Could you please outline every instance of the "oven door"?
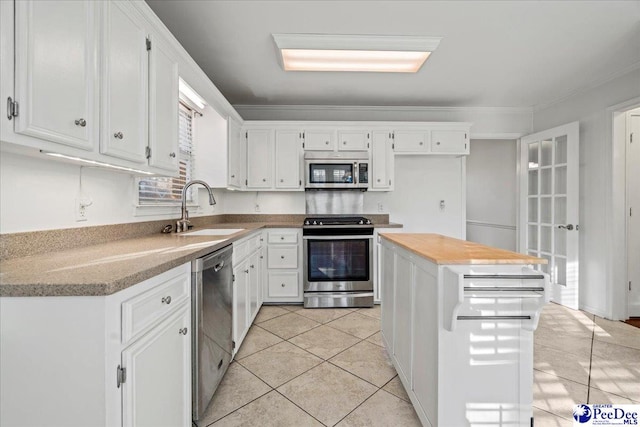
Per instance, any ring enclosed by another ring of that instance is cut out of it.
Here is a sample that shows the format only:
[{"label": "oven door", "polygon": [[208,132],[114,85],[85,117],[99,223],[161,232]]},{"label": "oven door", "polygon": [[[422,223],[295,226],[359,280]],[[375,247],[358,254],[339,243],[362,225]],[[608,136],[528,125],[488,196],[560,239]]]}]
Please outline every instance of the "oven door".
[{"label": "oven door", "polygon": [[349,188],[360,188],[358,181],[358,166],[357,162],[351,162],[343,160],[305,160],[305,188],[316,189],[336,188],[340,189]]},{"label": "oven door", "polygon": [[323,236],[304,236],[304,292],[330,292],[373,291],[373,267],[372,263],[373,249],[373,236],[352,235],[348,236]]}]

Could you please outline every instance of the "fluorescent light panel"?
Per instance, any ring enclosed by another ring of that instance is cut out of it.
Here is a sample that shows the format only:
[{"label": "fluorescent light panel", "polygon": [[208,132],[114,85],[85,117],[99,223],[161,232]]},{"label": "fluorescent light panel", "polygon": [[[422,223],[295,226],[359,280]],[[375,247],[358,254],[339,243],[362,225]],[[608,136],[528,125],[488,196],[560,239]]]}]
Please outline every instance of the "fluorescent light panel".
[{"label": "fluorescent light panel", "polygon": [[286,71],[350,71],[373,72],[417,72],[429,56],[431,52],[389,51],[340,50],[282,49],[283,64]]},{"label": "fluorescent light panel", "polygon": [[203,109],[207,105],[205,101],[199,96],[195,90],[194,90],[187,84],[181,79],[179,79],[179,92],[195,104],[198,108]]},{"label": "fluorescent light panel", "polygon": [[305,34],[272,34],[274,40],[281,52],[283,68],[287,71],[349,71],[372,72],[417,72],[429,56],[437,47],[441,39],[436,37],[404,36]]}]

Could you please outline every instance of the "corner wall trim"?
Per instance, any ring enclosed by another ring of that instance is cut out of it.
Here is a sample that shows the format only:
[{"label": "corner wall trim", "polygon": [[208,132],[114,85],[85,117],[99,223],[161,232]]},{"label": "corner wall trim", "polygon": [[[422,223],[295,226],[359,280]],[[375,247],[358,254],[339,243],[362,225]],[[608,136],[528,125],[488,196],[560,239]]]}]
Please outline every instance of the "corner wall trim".
[{"label": "corner wall trim", "polygon": [[504,229],[516,231],[517,227],[514,225],[509,225],[493,223],[481,221],[473,220],[466,220],[467,226],[472,226],[487,227],[491,228]]}]

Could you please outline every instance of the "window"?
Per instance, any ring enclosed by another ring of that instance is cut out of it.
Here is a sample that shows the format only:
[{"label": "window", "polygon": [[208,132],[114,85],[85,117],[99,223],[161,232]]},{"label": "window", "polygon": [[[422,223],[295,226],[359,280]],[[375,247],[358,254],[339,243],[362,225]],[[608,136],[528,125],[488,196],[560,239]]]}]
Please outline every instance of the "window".
[{"label": "window", "polygon": [[[143,206],[179,205],[181,202],[181,191],[185,184],[191,179],[193,160],[193,137],[192,126],[194,111],[181,103],[179,104],[179,177],[150,177],[140,178],[138,182],[138,205]],[[187,203],[194,203],[194,194],[190,188],[187,195]]]}]

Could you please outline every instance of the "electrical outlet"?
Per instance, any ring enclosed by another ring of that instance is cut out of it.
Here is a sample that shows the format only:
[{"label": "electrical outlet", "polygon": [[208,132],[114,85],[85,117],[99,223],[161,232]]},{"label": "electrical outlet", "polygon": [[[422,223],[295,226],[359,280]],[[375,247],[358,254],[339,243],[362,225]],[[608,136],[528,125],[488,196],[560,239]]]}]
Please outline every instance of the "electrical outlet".
[{"label": "electrical outlet", "polygon": [[87,221],[87,205],[80,200],[76,200],[76,221],[79,222],[83,221]]},{"label": "electrical outlet", "polygon": [[384,212],[384,206],[382,202],[378,202],[377,206],[378,212]]}]

